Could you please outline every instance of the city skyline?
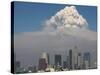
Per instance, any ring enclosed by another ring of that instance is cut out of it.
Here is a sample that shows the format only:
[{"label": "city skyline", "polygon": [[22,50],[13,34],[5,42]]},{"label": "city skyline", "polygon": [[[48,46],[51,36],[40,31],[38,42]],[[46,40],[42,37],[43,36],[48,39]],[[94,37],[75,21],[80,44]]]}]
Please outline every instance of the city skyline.
[{"label": "city skyline", "polygon": [[[87,52],[83,53],[78,52],[76,56],[73,55],[75,55],[72,49],[70,49],[69,52],[69,54],[65,56],[66,58],[66,60],[62,59],[62,55],[60,54],[55,54],[54,57],[54,64],[52,64],[48,61],[51,61],[49,57],[50,57],[50,54],[45,52],[41,53],[42,56],[38,59],[37,64],[38,62],[38,66],[30,65],[26,67],[28,68],[24,67],[21,67],[21,61],[16,61],[15,59],[14,63],[15,61],[15,67],[16,65],[15,69],[15,73],[30,73],[45,72],[53,72],[62,71],[77,70],[92,69],[96,69],[97,67],[97,66],[96,62],[97,64],[96,60],[94,63],[91,63],[92,59],[91,57],[91,53]],[[77,57],[76,59],[74,58]],[[78,62],[75,62],[76,61]]]}]

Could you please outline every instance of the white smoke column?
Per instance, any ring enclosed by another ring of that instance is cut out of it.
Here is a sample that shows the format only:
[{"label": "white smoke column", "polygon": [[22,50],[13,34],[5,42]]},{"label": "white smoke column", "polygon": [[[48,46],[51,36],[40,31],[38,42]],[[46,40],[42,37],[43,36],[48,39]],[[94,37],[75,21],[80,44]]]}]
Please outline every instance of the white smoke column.
[{"label": "white smoke column", "polygon": [[60,30],[64,28],[87,28],[88,26],[88,24],[85,18],[81,17],[83,16],[79,14],[75,6],[70,6],[68,7],[67,5],[66,7],[58,12],[48,20],[45,22],[45,25],[44,30],[52,31],[55,30],[59,30],[60,28]]}]

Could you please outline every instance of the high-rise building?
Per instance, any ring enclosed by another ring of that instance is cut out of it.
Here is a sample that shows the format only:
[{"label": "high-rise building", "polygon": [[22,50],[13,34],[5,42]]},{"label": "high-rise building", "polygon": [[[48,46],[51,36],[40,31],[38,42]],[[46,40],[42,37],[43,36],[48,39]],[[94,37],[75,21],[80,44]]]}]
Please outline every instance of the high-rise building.
[{"label": "high-rise building", "polygon": [[49,54],[45,52],[43,52],[41,58],[44,58],[46,60],[47,66],[49,63]]},{"label": "high-rise building", "polygon": [[75,44],[73,54],[73,60],[72,58],[73,62],[73,69],[77,69],[77,60],[78,52],[79,50],[77,46]]},{"label": "high-rise building", "polygon": [[61,55],[55,55],[55,66],[61,65],[60,66],[62,65]]},{"label": "high-rise building", "polygon": [[16,65],[15,66],[16,68],[20,68],[20,62],[18,61],[16,61]]},{"label": "high-rise building", "polygon": [[43,52],[40,59],[39,60],[39,67],[38,65],[39,70],[45,70],[49,64],[49,54],[45,52]]},{"label": "high-rise building", "polygon": [[73,66],[72,61],[72,49],[70,49],[69,52],[69,70],[73,68],[73,67],[72,64]]},{"label": "high-rise building", "polygon": [[78,59],[77,60],[78,55],[79,54],[75,52],[74,54],[74,58],[72,59],[74,59],[73,66],[74,64],[74,69],[77,69],[77,65]]},{"label": "high-rise building", "polygon": [[85,52],[84,55],[83,60],[85,67],[85,68],[89,68],[91,66],[90,57],[90,53],[89,52]]},{"label": "high-rise building", "polygon": [[20,72],[21,65],[20,61],[17,61],[16,58],[16,53],[14,53],[14,73],[16,73]]},{"label": "high-rise building", "polygon": [[67,56],[67,62],[66,60],[67,66],[66,66],[68,70],[70,66],[69,65],[69,56]]},{"label": "high-rise building", "polygon": [[44,58],[40,58],[39,61],[38,69],[40,70],[44,70],[44,72],[47,67],[46,59]]},{"label": "high-rise building", "polygon": [[15,67],[16,69],[20,68],[20,61],[16,61],[15,63]]},{"label": "high-rise building", "polygon": [[15,73],[19,73],[20,71],[21,66],[20,61],[15,61],[14,65],[15,63],[14,67],[15,71]]},{"label": "high-rise building", "polygon": [[82,59],[83,61],[82,54],[80,53],[78,53],[77,58],[77,69],[81,69],[83,64],[83,62]]},{"label": "high-rise building", "polygon": [[65,61],[63,61],[63,67],[64,69],[67,68],[67,62]]}]

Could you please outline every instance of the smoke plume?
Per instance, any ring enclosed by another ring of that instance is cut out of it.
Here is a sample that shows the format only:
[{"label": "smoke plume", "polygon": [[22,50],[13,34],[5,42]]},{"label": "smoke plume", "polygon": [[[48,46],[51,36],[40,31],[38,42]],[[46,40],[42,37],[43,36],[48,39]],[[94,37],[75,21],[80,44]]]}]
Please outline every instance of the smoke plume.
[{"label": "smoke plume", "polygon": [[81,29],[89,27],[88,26],[88,24],[85,18],[81,15],[80,15],[75,6],[66,6],[65,8],[59,11],[53,16],[48,20],[45,22],[45,26],[44,29],[48,31],[59,30],[63,30],[65,28],[81,28]]}]

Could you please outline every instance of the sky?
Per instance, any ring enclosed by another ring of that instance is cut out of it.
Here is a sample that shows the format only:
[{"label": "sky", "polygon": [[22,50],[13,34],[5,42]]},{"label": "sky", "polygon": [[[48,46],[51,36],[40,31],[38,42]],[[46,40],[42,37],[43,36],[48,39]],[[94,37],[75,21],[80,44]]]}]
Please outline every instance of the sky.
[{"label": "sky", "polygon": [[[43,25],[46,20],[52,18],[50,17],[56,14],[56,12],[57,12],[62,9],[66,6],[69,6],[66,4],[53,4],[37,3],[19,2],[15,2],[14,5],[14,29],[15,33],[25,32],[40,31],[42,30],[43,26]],[[80,14],[85,18],[86,18],[87,21],[89,25],[89,29],[94,30],[92,31],[97,31],[97,7],[93,6],[89,7],[91,6],[76,6],[77,9]]]}]

